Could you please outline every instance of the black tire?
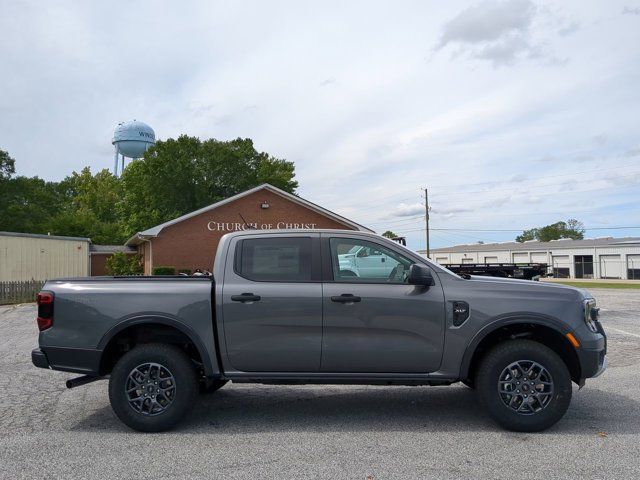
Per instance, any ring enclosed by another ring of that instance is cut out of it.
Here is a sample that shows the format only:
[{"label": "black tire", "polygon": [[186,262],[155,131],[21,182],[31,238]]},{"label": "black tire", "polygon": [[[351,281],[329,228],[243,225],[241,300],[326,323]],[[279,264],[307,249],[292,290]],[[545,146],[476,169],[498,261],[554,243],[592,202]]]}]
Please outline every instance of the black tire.
[{"label": "black tire", "polygon": [[471,389],[475,389],[475,385],[474,382],[468,379],[463,379],[465,380],[461,380],[461,383],[465,385],[467,387]]},{"label": "black tire", "polygon": [[[509,430],[523,432],[533,432],[545,430],[553,425],[562,418],[569,406],[572,394],[571,378],[567,367],[561,358],[553,351],[541,343],[528,340],[512,340],[498,345],[489,351],[483,358],[477,371],[475,385],[482,405],[496,423]],[[530,373],[531,378],[526,377],[527,373],[518,373],[514,375],[509,373],[526,371],[526,367],[534,362],[546,370],[546,378],[551,377],[552,394],[550,388],[547,395],[532,392],[529,382],[536,383],[534,388],[542,390],[549,388],[543,382],[545,374]],[[512,395],[498,392],[500,387],[509,389],[526,387],[528,390],[519,390]],[[523,370],[510,369],[514,364],[526,366]],[[516,379],[527,385],[515,387]],[[521,413],[515,412],[518,405],[524,409]],[[530,393],[525,401],[524,397],[526,392]],[[507,378],[502,383],[498,381]]]},{"label": "black tire", "polygon": [[228,383],[228,380],[216,380],[205,378],[200,380],[199,390],[201,394],[210,394],[214,393]]},{"label": "black tire", "polygon": [[[175,426],[192,407],[198,392],[198,379],[192,362],[184,352],[175,346],[164,344],[144,344],[134,348],[119,359],[111,373],[109,384],[109,396],[112,408],[120,420],[132,429],[147,432],[156,432],[168,430]],[[127,386],[138,385],[137,380],[132,379],[132,374],[139,379],[145,379],[138,384],[143,385],[133,393],[127,393]],[[158,393],[159,389],[154,391],[154,375],[162,387],[166,387],[167,393]],[[148,374],[144,375],[146,364],[161,366],[148,368]],[[164,378],[159,377],[160,367],[164,368]],[[149,393],[138,394],[138,392],[146,392],[145,388],[150,388]],[[154,400],[147,398],[141,400],[143,396],[152,396]],[[165,406],[155,403],[151,401],[163,402]],[[137,397],[132,403],[130,395]],[[143,365],[142,371],[136,369]],[[137,410],[139,404],[142,411]],[[171,377],[166,376],[168,371]]]}]

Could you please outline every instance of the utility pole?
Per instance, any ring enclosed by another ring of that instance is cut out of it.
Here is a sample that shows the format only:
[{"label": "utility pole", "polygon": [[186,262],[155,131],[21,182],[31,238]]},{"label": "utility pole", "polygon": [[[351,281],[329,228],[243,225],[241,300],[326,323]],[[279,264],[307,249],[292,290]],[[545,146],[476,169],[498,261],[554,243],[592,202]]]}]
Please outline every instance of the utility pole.
[{"label": "utility pole", "polygon": [[426,254],[429,259],[430,257],[430,251],[429,218],[429,208],[428,193],[428,189],[426,188],[424,189],[425,197],[425,210],[426,232]]}]

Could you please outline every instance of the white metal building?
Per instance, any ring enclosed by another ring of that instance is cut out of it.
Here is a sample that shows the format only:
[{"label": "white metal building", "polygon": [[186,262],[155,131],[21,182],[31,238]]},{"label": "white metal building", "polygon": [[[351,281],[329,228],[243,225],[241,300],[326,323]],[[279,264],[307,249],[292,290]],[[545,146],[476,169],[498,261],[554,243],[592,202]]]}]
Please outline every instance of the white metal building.
[{"label": "white metal building", "polygon": [[29,280],[43,281],[52,278],[89,276],[89,252],[90,240],[86,238],[56,236],[7,232],[0,232],[0,282],[31,281]]},{"label": "white metal building", "polygon": [[[640,237],[630,237],[620,238],[606,237],[580,240],[563,239],[547,242],[529,241],[522,243],[516,242],[458,245],[446,248],[432,249],[430,258],[440,264],[485,263],[547,263],[556,277],[582,278],[640,279]],[[419,251],[424,256],[426,251]]]}]

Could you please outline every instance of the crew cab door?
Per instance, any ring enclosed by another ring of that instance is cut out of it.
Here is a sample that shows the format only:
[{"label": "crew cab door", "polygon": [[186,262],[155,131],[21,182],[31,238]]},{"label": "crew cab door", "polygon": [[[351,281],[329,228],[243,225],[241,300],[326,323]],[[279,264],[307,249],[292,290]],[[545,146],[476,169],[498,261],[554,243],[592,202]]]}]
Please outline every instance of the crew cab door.
[{"label": "crew cab door", "polygon": [[[407,281],[408,267],[415,261],[390,247],[354,236],[333,237],[329,234],[322,234],[323,276],[323,334],[321,372],[395,373],[426,373],[435,371],[440,367],[444,337],[445,315],[444,295],[438,279],[434,274],[436,285],[429,287],[409,285]],[[389,273],[363,270],[358,272],[358,276],[344,269],[344,262],[340,263],[340,255],[353,249],[358,245],[381,253],[390,268]]]},{"label": "crew cab door", "polygon": [[319,234],[292,234],[250,235],[236,237],[231,242],[227,257],[222,295],[224,345],[231,370],[243,372],[318,372],[320,365],[322,326],[322,285],[320,279],[320,261]]}]

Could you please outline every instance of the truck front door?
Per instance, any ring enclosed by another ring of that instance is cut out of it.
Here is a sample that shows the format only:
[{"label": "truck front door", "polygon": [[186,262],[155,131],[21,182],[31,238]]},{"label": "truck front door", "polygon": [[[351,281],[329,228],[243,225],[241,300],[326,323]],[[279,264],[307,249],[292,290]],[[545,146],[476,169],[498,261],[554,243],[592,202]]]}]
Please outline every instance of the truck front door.
[{"label": "truck front door", "polygon": [[230,245],[226,263],[223,290],[223,317],[224,339],[228,361],[233,369],[242,372],[318,372],[320,365],[322,326],[322,285],[320,279],[320,261],[319,234],[296,234],[290,233],[256,237],[250,235],[237,237]]},{"label": "truck front door", "polygon": [[[436,371],[441,363],[444,336],[445,316],[444,295],[438,279],[434,274],[435,285],[427,288],[407,284],[408,267],[414,262],[400,253],[381,244],[352,237],[332,237],[324,233],[322,238],[324,267],[323,300],[323,332],[321,372],[395,373],[426,373]],[[355,246],[361,246],[384,255],[385,262],[390,269],[388,273],[360,270],[358,277],[340,267],[340,255],[353,250]],[[325,257],[330,258],[330,262],[325,262]]]}]

